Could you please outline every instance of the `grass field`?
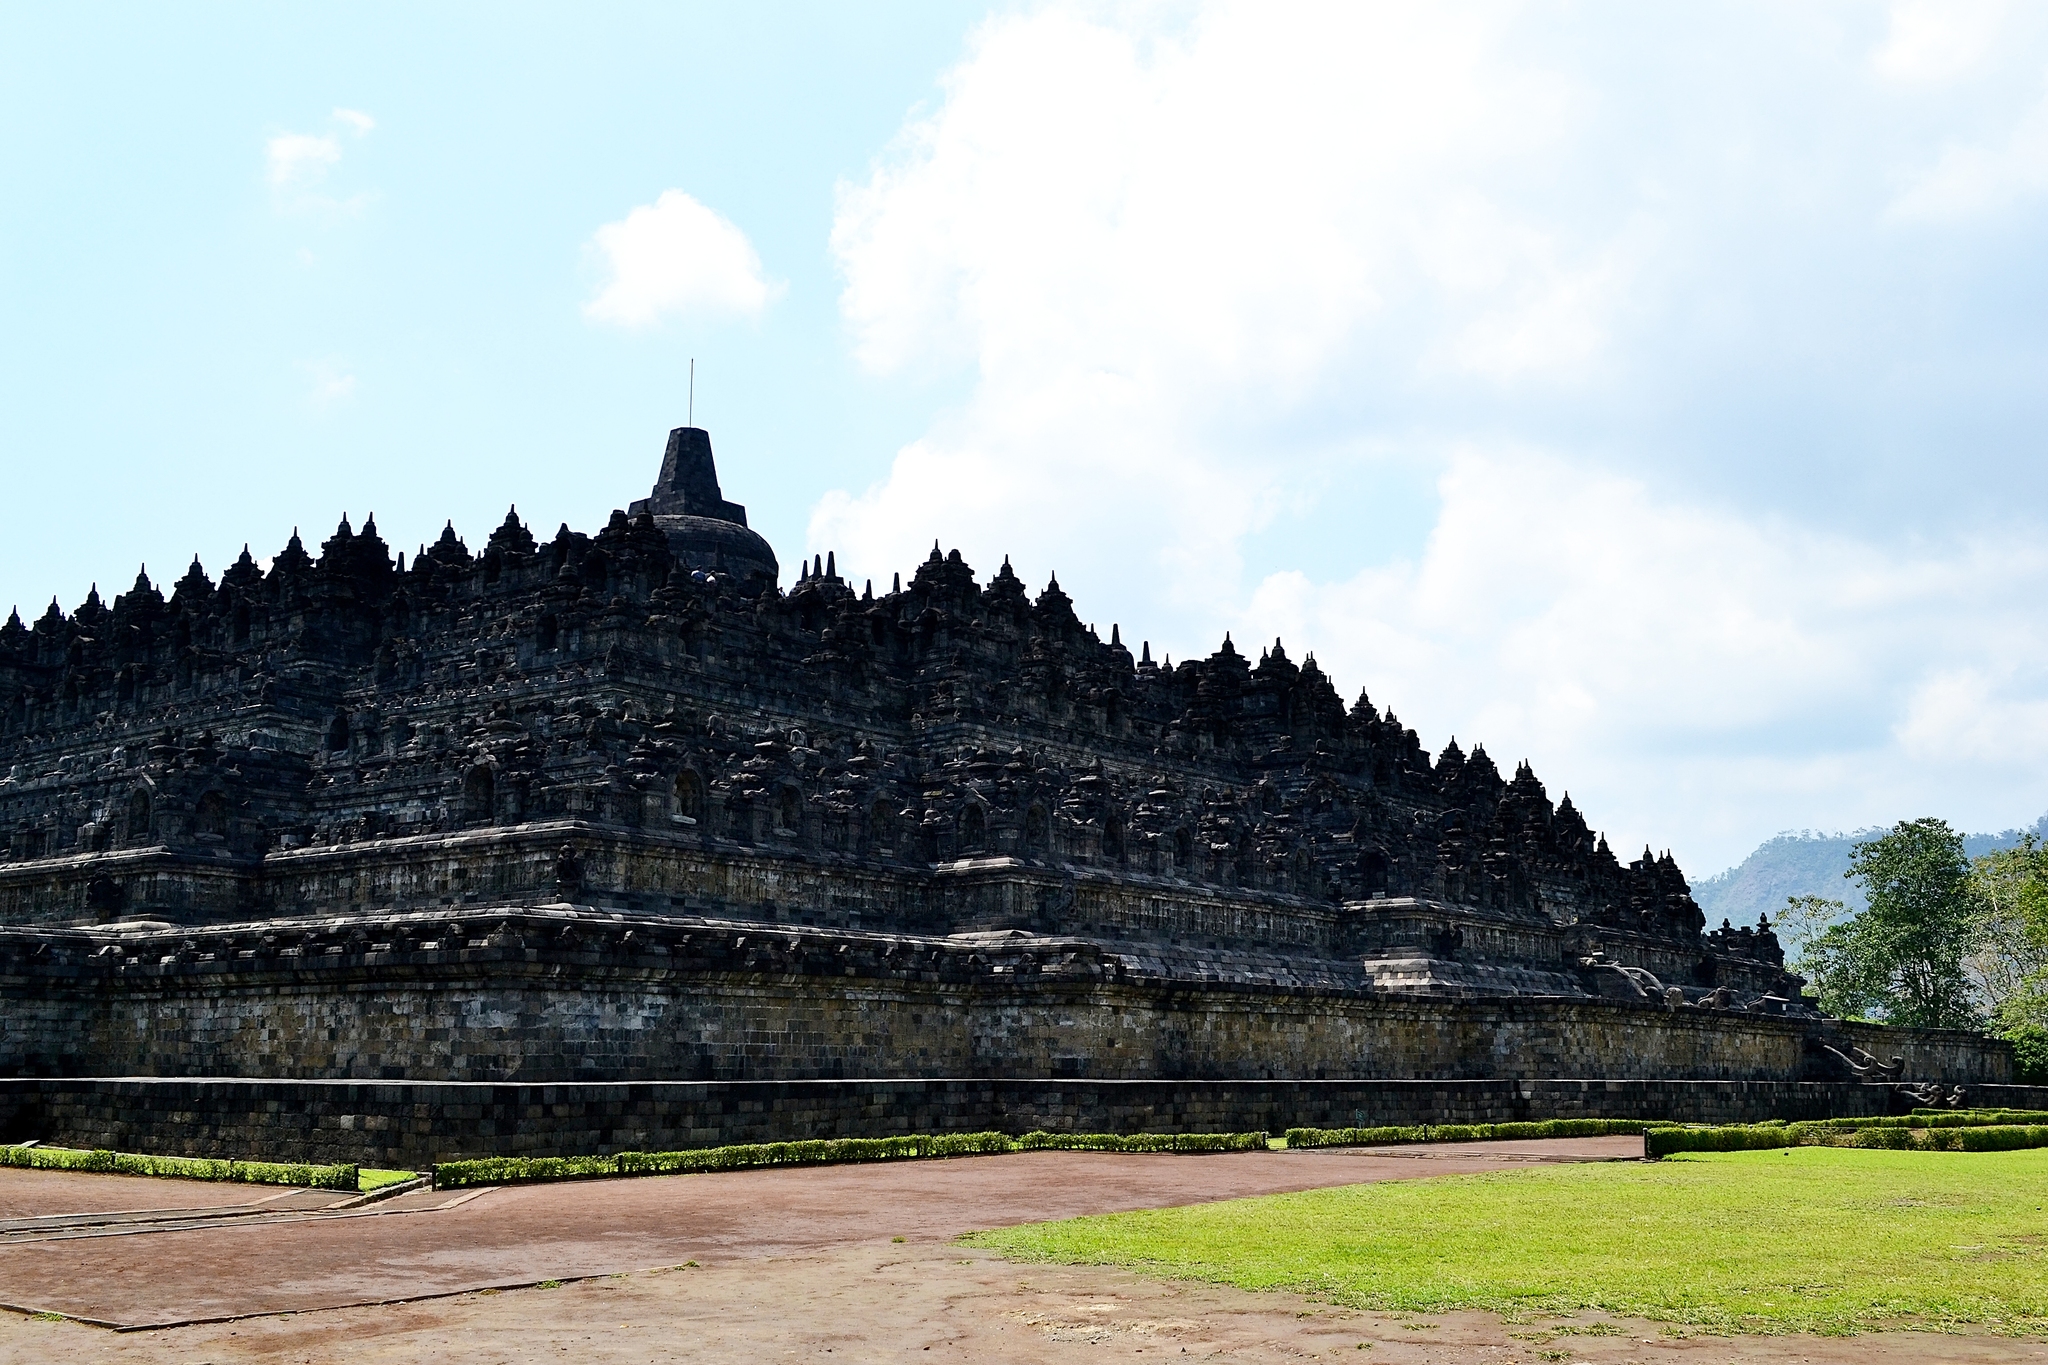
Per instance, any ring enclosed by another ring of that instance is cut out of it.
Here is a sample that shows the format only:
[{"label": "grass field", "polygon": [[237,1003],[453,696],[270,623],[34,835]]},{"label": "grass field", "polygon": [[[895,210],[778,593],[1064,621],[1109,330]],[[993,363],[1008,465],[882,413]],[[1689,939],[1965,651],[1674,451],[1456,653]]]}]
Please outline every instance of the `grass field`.
[{"label": "grass field", "polygon": [[1910,1327],[2048,1335],[2048,1152],[1930,1153],[1803,1148],[1679,1157],[1657,1162],[1545,1166],[1493,1174],[1382,1183],[1009,1228],[971,1235],[966,1242],[1019,1258],[1112,1265],[1257,1289],[1285,1288],[1361,1308],[1401,1313],[1483,1308],[1513,1317],[1594,1309],[1721,1332],[1838,1334]]}]

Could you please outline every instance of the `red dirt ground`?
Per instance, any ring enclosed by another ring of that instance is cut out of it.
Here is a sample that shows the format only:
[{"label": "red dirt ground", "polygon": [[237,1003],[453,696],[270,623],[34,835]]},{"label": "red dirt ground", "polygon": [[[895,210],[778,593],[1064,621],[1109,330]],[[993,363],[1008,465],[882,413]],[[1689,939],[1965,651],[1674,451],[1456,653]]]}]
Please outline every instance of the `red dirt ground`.
[{"label": "red dirt ground", "polygon": [[152,1209],[205,1209],[247,1205],[279,1195],[279,1189],[241,1184],[174,1179],[133,1178],[60,1171],[36,1171],[0,1167],[0,1221],[47,1214],[90,1213]]},{"label": "red dirt ground", "polygon": [[[1496,1169],[1519,1160],[1610,1159],[1639,1155],[1641,1139],[1624,1137],[1372,1151],[1263,1152],[1192,1156],[1063,1152],[517,1186],[492,1190],[443,1210],[453,1195],[407,1197],[405,1213],[372,1211],[356,1217],[0,1245],[0,1303],[125,1326],[325,1308],[679,1264],[783,1257],[896,1236],[942,1242],[978,1228],[1362,1182]],[[66,1212],[72,1181],[96,1179],[144,1186],[142,1180],[0,1169],[0,1199],[40,1213]],[[21,1191],[53,1177],[68,1182],[44,1201]]]},{"label": "red dirt ground", "polygon": [[[1640,1151],[1638,1139],[1601,1139],[1377,1151],[1262,1153],[1193,1157],[1063,1153],[637,1179],[496,1189],[450,1208],[0,1244],[0,1298],[17,1306],[138,1327],[250,1313],[282,1315],[126,1332],[17,1314],[0,1315],[0,1364],[54,1360],[144,1362],[362,1361],[967,1360],[1058,1362],[1165,1355],[1232,1360],[1333,1358],[1407,1362],[1668,1361],[1684,1365],[1737,1361],[2048,1361],[2044,1345],[1998,1338],[1894,1334],[1846,1339],[1670,1337],[1651,1324],[1576,1319],[1513,1324],[1483,1313],[1410,1318],[1354,1313],[1286,1295],[1150,1280],[1121,1271],[1012,1264],[949,1244],[962,1231],[1015,1222],[1361,1182],[1493,1169],[1527,1160],[1611,1159]],[[0,1170],[0,1217],[239,1202],[265,1192],[118,1177]],[[454,1195],[409,1196],[399,1207],[430,1208]],[[557,1287],[486,1288],[593,1276]]]}]

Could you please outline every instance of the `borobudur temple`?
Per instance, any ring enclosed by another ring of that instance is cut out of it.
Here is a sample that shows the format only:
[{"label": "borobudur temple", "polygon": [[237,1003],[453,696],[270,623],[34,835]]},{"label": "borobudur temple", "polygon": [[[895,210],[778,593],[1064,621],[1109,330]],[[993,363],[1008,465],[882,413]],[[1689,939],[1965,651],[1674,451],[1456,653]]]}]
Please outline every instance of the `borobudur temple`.
[{"label": "borobudur temple", "polygon": [[142,575],[128,593],[0,626],[0,1117],[8,1134],[169,1151],[271,1150],[362,1161],[690,1146],[761,1138],[1032,1127],[1167,1131],[1587,1115],[1705,1119],[1876,1112],[1928,1087],[2016,1097],[2007,1045],[1967,1034],[1885,1029],[1823,1018],[1804,1002],[1768,924],[1707,930],[1678,865],[1650,851],[1626,863],[1524,763],[1505,775],[1481,746],[1427,754],[1414,731],[1275,643],[1168,665],[1084,624],[1055,579],[1034,595],[1006,563],[983,583],[958,554],[939,551],[882,594],[815,556],[783,591],[777,557],[721,489],[705,431],[671,431],[657,484],[600,530],[539,540],[514,512],[473,552],[451,527],[409,561],[345,519],[314,555],[296,537],[263,569],[246,550],[214,582],[197,562],[165,593]]}]

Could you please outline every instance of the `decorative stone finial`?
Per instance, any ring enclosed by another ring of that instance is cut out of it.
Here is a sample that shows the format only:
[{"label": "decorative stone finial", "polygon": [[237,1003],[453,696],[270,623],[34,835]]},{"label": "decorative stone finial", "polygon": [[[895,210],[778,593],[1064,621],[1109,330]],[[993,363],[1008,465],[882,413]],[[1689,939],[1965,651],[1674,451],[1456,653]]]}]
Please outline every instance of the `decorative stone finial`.
[{"label": "decorative stone finial", "polygon": [[747,525],[746,508],[728,501],[722,495],[708,432],[698,427],[679,427],[670,432],[659,477],[649,497],[633,504],[631,510],[636,514],[644,510],[657,516],[670,515],[695,516]]}]

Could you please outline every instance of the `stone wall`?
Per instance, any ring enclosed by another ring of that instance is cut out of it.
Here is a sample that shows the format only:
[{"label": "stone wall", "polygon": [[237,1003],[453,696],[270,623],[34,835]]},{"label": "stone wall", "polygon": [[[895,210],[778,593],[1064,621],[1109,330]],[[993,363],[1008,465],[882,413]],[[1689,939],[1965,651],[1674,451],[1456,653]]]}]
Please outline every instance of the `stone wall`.
[{"label": "stone wall", "polygon": [[1331,971],[1315,976],[1291,959],[1244,957],[1217,971],[1214,957],[1118,951],[1097,941],[1016,934],[937,938],[689,919],[650,920],[533,908],[307,922],[135,937],[0,933],[0,1074],[201,1076],[514,1082],[1074,1077],[1110,1080],[1545,1079],[1796,1081],[1847,1077],[1819,1042],[1905,1059],[1901,1079],[1977,1085],[2011,1080],[2010,1046],[1972,1034],[1866,1028],[1797,1017],[1587,997],[1432,998],[1380,992]]},{"label": "stone wall", "polygon": [[[402,1168],[483,1155],[554,1156],[684,1148],[799,1138],[975,1131],[1283,1131],[1286,1127],[1514,1121],[1560,1117],[1603,1117],[1720,1122],[1872,1115],[1896,1111],[1902,1102],[1892,1087],[1835,1082],[1539,1080],[1407,1081],[1149,1081],[946,1079],[865,1081],[676,1082],[547,1085],[126,1078],[0,1081],[0,1137],[163,1154],[346,1162]],[[1987,1086],[1972,1095],[1974,1102],[2048,1108],[2048,1088]]]},{"label": "stone wall", "polygon": [[[769,837],[768,846],[735,845],[688,830],[620,830],[563,820],[271,852],[254,858],[153,848],[0,865],[0,925],[57,927],[137,916],[195,927],[306,913],[372,916],[431,909],[543,904],[572,893],[584,905],[639,914],[697,913],[814,926],[933,934],[1007,929],[1275,953],[1306,959],[1427,953],[1435,934],[1456,928],[1462,964],[1490,964],[1552,993],[1570,993],[1579,957],[1592,951],[1646,968],[1695,995],[1718,983],[1759,995],[1781,981],[1782,969],[1611,926],[1559,925],[1544,916],[1408,897],[1332,903],[1267,889],[1218,888],[1174,875],[1051,864],[1001,855],[915,865],[880,856],[839,854]],[[577,861],[575,887],[561,886],[557,861],[566,847]]]},{"label": "stone wall", "polygon": [[176,922],[200,924],[248,917],[255,908],[260,887],[260,866],[254,859],[239,859],[221,850],[173,852],[161,846],[0,864],[0,925],[70,925],[110,920],[118,914],[149,915]]},{"label": "stone wall", "polygon": [[[427,835],[385,837],[336,846],[275,849],[256,859],[155,847],[0,864],[0,925],[57,927],[111,920],[92,906],[87,887],[96,879],[115,889],[119,913],[197,926],[254,918],[256,913],[378,914],[444,907],[533,904],[559,899],[558,854],[569,847],[578,859],[578,896],[589,904],[653,914],[683,908],[829,926],[931,932],[1011,927],[1251,944],[1283,951],[1325,953],[1349,947],[1345,926],[1358,912],[1278,891],[1215,887],[1172,875],[1064,866],[1002,855],[913,864],[870,851],[854,857],[768,834],[761,845],[736,844],[687,829],[619,830],[579,820],[555,820]],[[1554,930],[1539,948],[1555,961],[1560,955]]]}]

